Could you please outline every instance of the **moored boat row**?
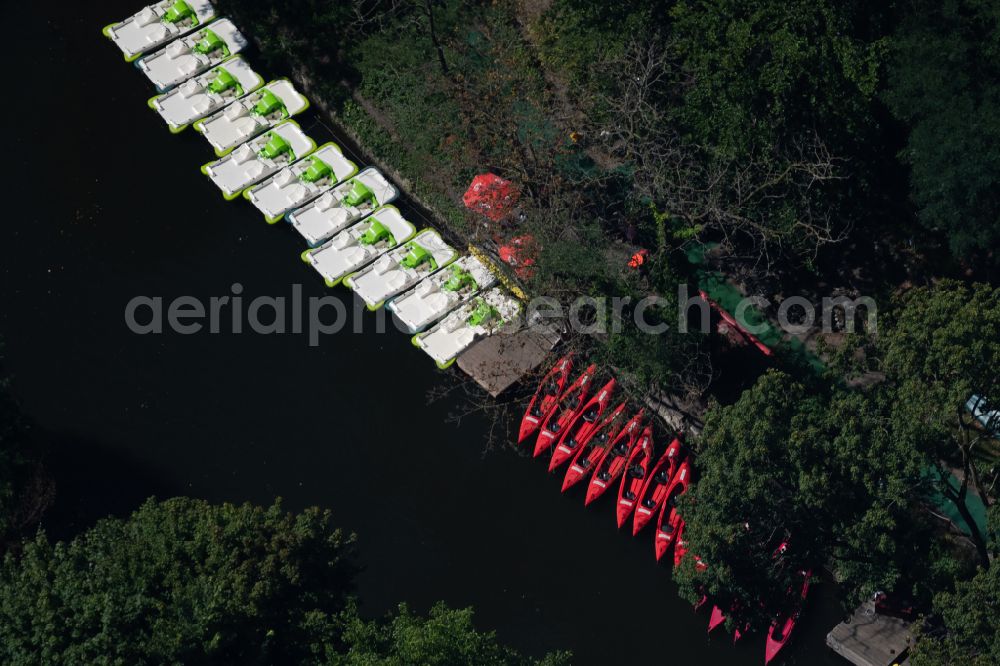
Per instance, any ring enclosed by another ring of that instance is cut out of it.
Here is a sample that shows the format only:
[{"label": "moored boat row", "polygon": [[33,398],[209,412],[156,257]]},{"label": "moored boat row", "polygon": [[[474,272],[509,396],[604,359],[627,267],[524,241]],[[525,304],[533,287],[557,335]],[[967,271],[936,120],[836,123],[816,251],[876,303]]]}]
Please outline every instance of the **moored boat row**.
[{"label": "moored boat row", "polygon": [[213,148],[218,158],[200,168],[229,201],[242,196],[261,212],[270,225],[284,219],[309,245],[300,258],[317,271],[329,287],[342,284],[355,291],[371,311],[386,306],[411,333],[413,345],[423,350],[443,369],[478,340],[513,327],[523,309],[520,301],[500,286],[489,262],[474,255],[462,256],[436,229],[418,229],[392,204],[400,192],[376,167],[360,168],[333,142],[320,146],[292,119],[310,108],[309,102],[288,79],[280,78],[267,82],[240,54],[249,42],[229,19],[219,18],[209,0],[167,0],[150,5],[120,22],[105,27],[103,31],[154,85],[159,93],[147,101],[175,134],[191,125]]},{"label": "moored boat row", "polygon": [[[533,458],[549,453],[548,471],[555,471],[568,460],[569,464],[562,482],[562,493],[586,480],[585,506],[594,503],[612,487],[618,486],[615,507],[616,524],[620,529],[631,519],[633,537],[651,523],[655,526],[654,549],[656,560],[660,561],[673,549],[672,568],[680,567],[686,557],[691,557],[697,571],[706,571],[710,565],[696,554],[689,552],[689,545],[684,535],[685,523],[679,509],[680,498],[689,490],[695,469],[694,461],[677,433],[671,436],[667,445],[658,453],[652,425],[641,408],[629,418],[627,399],[614,400],[618,382],[612,377],[595,393],[590,392],[600,374],[596,365],[590,364],[574,378],[575,357],[570,353],[558,360],[543,377],[528,404],[520,424],[517,444],[531,446]],[[804,571],[801,593],[793,599],[790,593],[787,605],[770,626],[765,646],[765,664],[770,663],[787,642],[797,621],[808,590],[811,572]],[[714,603],[709,620],[709,633],[727,621],[726,613]],[[734,640],[738,640],[749,628],[734,631]],[[696,609],[709,602],[704,594]],[[783,553],[787,545],[783,543],[775,553]]]}]

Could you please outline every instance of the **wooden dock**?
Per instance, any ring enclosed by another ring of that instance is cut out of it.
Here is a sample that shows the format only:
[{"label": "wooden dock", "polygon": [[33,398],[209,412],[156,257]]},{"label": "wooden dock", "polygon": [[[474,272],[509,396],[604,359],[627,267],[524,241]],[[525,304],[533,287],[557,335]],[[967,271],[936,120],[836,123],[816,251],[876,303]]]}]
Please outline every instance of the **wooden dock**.
[{"label": "wooden dock", "polygon": [[909,622],[895,617],[877,614],[873,602],[868,602],[857,609],[848,620],[838,625],[827,635],[826,642],[831,649],[852,663],[858,666],[904,666],[910,662],[906,654],[913,640]]},{"label": "wooden dock", "polygon": [[496,397],[523,377],[532,372],[542,363],[561,338],[560,334],[553,328],[545,328],[537,326],[522,329],[512,334],[498,334],[484,339],[472,346],[458,358],[458,366],[492,396]]}]

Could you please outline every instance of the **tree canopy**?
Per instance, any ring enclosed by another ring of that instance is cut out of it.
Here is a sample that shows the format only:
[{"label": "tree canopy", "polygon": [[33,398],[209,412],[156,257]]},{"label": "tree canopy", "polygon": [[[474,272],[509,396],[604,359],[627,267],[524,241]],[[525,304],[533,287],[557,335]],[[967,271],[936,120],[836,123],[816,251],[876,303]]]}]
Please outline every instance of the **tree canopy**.
[{"label": "tree canopy", "polygon": [[[786,590],[800,586],[799,571],[829,564],[853,601],[865,599],[878,590],[893,589],[904,575],[906,554],[895,537],[906,518],[907,500],[919,480],[920,461],[914,452],[896,442],[875,398],[842,389],[818,396],[784,373],[769,371],[733,405],[710,410],[696,446],[698,475],[680,510],[686,524],[684,533],[692,548],[709,566],[700,573],[689,563],[678,574],[683,593],[694,602],[705,592],[738,607],[741,618],[762,629],[775,610],[783,605]],[[783,542],[789,546],[783,556],[775,552]]]},{"label": "tree canopy", "polygon": [[[277,502],[269,507],[217,505],[182,497],[162,502],[149,499],[128,520],[105,519],[70,542],[51,543],[42,532],[24,544],[20,554],[8,554],[0,567],[0,660],[12,666],[45,663],[136,664],[308,664],[337,666],[475,663],[518,666],[537,663],[498,643],[492,633],[480,633],[473,627],[471,610],[450,610],[439,604],[426,619],[401,608],[399,613],[384,620],[362,620],[352,595],[356,568],[352,561],[354,538],[333,526],[331,512],[313,508],[291,515]],[[553,655],[538,664],[565,664],[566,655]]]},{"label": "tree canopy", "polygon": [[977,447],[982,448],[991,438],[975,426],[964,405],[972,395],[995,396],[1000,384],[997,373],[1000,362],[1000,290],[984,284],[968,286],[958,282],[945,280],[933,286],[911,289],[900,296],[879,331],[878,348],[889,389],[893,392],[892,417],[895,431],[901,442],[924,455],[927,465],[937,470],[939,478],[948,481],[952,467],[960,471],[962,484],[956,490],[944,481],[939,485],[947,498],[952,500],[970,526],[984,566],[988,565],[985,535],[981,534],[966,507],[966,495],[970,488],[989,506],[990,500],[977,460]]},{"label": "tree canopy", "polygon": [[[974,577],[969,580],[956,582],[954,591],[943,591],[936,596],[933,606],[941,631],[925,631],[919,638],[912,656],[913,666],[948,666],[954,664],[974,666],[989,666],[1000,662],[1000,613],[996,612],[1000,604],[1000,567],[993,566],[986,570],[980,569]],[[1000,514],[993,510],[990,517],[990,525],[993,536],[990,542],[990,548],[995,556],[1000,548],[1000,541],[995,537],[1000,526]]]},{"label": "tree canopy", "polygon": [[911,194],[918,210],[918,218],[926,227],[943,232],[955,254],[971,263],[974,253],[991,254],[994,266],[1000,257],[996,250],[1000,243],[1000,64],[1000,18],[991,0],[923,0],[911,3],[893,39],[887,100],[894,114],[906,124],[910,135],[902,157],[910,167]]}]

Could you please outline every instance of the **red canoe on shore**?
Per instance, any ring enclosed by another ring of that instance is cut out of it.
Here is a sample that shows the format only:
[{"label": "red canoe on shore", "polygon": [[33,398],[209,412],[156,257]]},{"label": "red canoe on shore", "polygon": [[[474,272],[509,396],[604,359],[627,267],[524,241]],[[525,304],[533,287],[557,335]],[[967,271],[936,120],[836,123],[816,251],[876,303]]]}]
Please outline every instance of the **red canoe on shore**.
[{"label": "red canoe on shore", "polygon": [[579,446],[572,459],[563,481],[562,492],[564,492],[581,480],[585,478],[598,466],[610,447],[610,444],[619,433],[621,424],[625,416],[626,403],[622,402],[606,418],[593,429],[584,442]]},{"label": "red canoe on shore", "polygon": [[614,439],[601,458],[600,462],[594,462],[595,471],[589,483],[585,499],[585,506],[590,504],[602,495],[618,478],[622,473],[627,461],[638,441],[645,412],[641,410],[628,422]]},{"label": "red canoe on shore", "polygon": [[680,517],[676,510],[675,506],[677,499],[687,491],[690,481],[690,464],[686,461],[680,465],[672,479],[658,517],[654,546],[657,562],[661,559],[672,543],[676,534]]},{"label": "red canoe on shore", "polygon": [[[668,496],[668,490],[672,485],[673,478],[678,472],[678,467],[682,451],[680,440],[676,436],[666,450],[650,471],[649,475],[639,495],[639,500],[633,516],[633,536],[637,535],[650,521],[655,514],[659,512]],[[685,475],[688,474],[685,461]]]},{"label": "red canoe on shore", "polygon": [[522,419],[519,431],[518,444],[522,443],[539,429],[541,424],[557,406],[566,384],[569,378],[572,367],[572,354],[567,354],[554,365],[542,380],[531,400]]},{"label": "red canoe on shore", "polygon": [[553,451],[549,466],[549,472],[553,471],[573,456],[577,449],[588,441],[592,433],[596,430],[613,395],[616,384],[616,380],[612,377],[591,399],[563,431]]},{"label": "red canoe on shore", "polygon": [[628,459],[619,489],[618,501],[616,515],[617,525],[620,529],[633,510],[652,467],[653,453],[652,426],[647,426],[643,431],[637,443]]},{"label": "red canoe on shore", "polygon": [[801,612],[802,605],[806,598],[810,584],[811,570],[799,572],[803,577],[800,599],[797,600],[795,609],[783,619],[777,618],[772,622],[765,646],[765,666],[773,660],[788,641]]},{"label": "red canoe on shore", "polygon": [[541,428],[532,456],[537,457],[549,449],[562,432],[584,407],[597,365],[591,364],[573,383],[561,396],[556,406],[542,422]]}]

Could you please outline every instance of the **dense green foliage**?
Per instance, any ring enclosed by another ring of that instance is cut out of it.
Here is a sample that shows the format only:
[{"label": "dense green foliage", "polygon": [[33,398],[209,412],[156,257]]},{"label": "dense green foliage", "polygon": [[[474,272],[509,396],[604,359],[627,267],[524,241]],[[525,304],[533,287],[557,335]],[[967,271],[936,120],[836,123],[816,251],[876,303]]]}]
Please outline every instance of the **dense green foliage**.
[{"label": "dense green foliage", "polygon": [[990,504],[975,454],[990,439],[975,427],[964,407],[970,395],[995,396],[999,387],[997,369],[1000,365],[1000,290],[984,284],[968,286],[952,281],[944,281],[934,287],[910,289],[900,299],[879,334],[880,359],[893,395],[892,419],[897,438],[910,448],[923,454],[927,465],[937,468],[941,477],[950,476],[950,466],[961,470],[964,482],[957,491],[943,483],[941,489],[954,502],[972,527],[982,563],[986,565],[986,539],[967,515],[966,494],[970,488]]},{"label": "dense green foliage", "polygon": [[[914,553],[894,537],[907,520],[908,500],[919,479],[921,466],[915,451],[898,443],[883,417],[876,398],[841,390],[828,395],[815,395],[787,375],[769,371],[733,405],[711,410],[698,443],[698,477],[681,512],[686,521],[685,534],[693,549],[711,566],[702,574],[689,565],[682,568],[679,579],[694,602],[702,591],[737,602],[750,622],[763,628],[772,609],[782,607],[784,591],[794,586],[800,570],[828,564],[853,601],[870,597],[875,590],[896,589]],[[790,547],[783,557],[775,557],[775,551],[783,541]],[[766,603],[759,611],[757,599]]]},{"label": "dense green foliage", "polygon": [[[934,610],[945,631],[925,631],[919,638],[912,657],[913,666],[949,666],[955,664],[974,666],[989,666],[1000,662],[1000,614],[996,611],[1000,603],[1000,567],[993,566],[986,570],[981,570],[970,580],[957,582],[954,591],[941,592],[934,600]],[[991,545],[994,555],[1000,554],[1000,541],[996,537],[999,514],[994,511],[991,517],[991,525],[994,535]]]},{"label": "dense green foliage", "polygon": [[355,617],[348,623],[344,635],[344,643],[349,646],[345,654],[332,656],[327,663],[331,666],[404,666],[418,663],[424,666],[449,666],[459,664],[475,664],[485,666],[511,666],[522,664],[536,663],[540,666],[556,666],[569,663],[569,654],[550,655],[538,662],[523,658],[511,649],[497,643],[493,634],[477,632],[473,627],[471,610],[452,610],[439,603],[432,608],[427,618],[416,616],[404,605],[400,606],[398,613],[386,622],[364,621]]},{"label": "dense green foliage", "polygon": [[[893,590],[924,602],[968,569],[966,557],[928,527],[922,508],[937,491],[955,505],[969,527],[980,567],[990,568],[990,536],[978,528],[967,504],[972,492],[990,506],[989,480],[974,454],[991,440],[964,409],[970,394],[995,395],[1000,351],[1000,289],[944,281],[932,287],[913,288],[902,295],[880,329],[872,359],[887,376],[886,382],[866,390],[808,387],[779,372],[766,374],[733,405],[710,410],[698,446],[699,477],[682,512],[689,525],[684,532],[693,549],[711,566],[700,573],[689,563],[679,573],[684,592],[695,602],[703,592],[734,601],[751,622],[764,626],[768,613],[757,611],[756,599],[764,600],[766,608],[779,607],[798,570],[826,566],[843,586],[850,604],[868,598],[877,590]],[[779,562],[772,560],[778,543],[787,540],[791,548]],[[962,481],[956,487],[951,481],[954,469]]]},{"label": "dense green foliage", "polygon": [[674,3],[672,31],[683,67],[692,79],[678,114],[696,142],[712,146],[724,156],[744,156],[789,144],[807,132],[818,131],[839,150],[864,138],[871,132],[871,103],[877,88],[885,39],[876,38],[878,15],[872,15],[870,7],[861,3],[806,0],[764,0],[750,3],[730,0],[709,3],[685,1]]},{"label": "dense green foliage", "polygon": [[68,543],[51,544],[43,534],[26,543],[20,557],[7,556],[0,577],[0,604],[3,662],[13,664],[46,663],[263,663],[299,663],[319,657],[339,623],[337,616],[344,609],[354,571],[348,560],[353,539],[332,527],[330,513],[312,509],[292,517],[277,504],[267,509],[244,506],[212,506],[197,500],[176,499],[161,503],[148,501],[127,521],[108,519]]},{"label": "dense green foliage", "polygon": [[[72,663],[105,664],[423,664],[480,663],[501,665],[531,663],[516,653],[497,644],[492,634],[480,634],[471,625],[471,612],[436,607],[426,620],[405,610],[384,622],[361,620],[350,596],[355,569],[350,560],[354,538],[333,527],[330,512],[310,509],[293,516],[276,504],[268,508],[210,504],[180,497],[162,503],[150,499],[127,520],[106,519],[68,543],[51,543],[42,533],[26,543],[20,555],[8,555],[0,568],[0,658],[5,664]],[[559,664],[564,658],[553,656],[542,663]]]},{"label": "dense green foliage", "polygon": [[994,263],[1000,255],[995,251],[1000,241],[1000,64],[1000,20],[995,3],[988,0],[915,1],[909,7],[893,41],[893,57],[887,98],[894,112],[909,128],[909,141],[901,156],[911,168],[911,183],[920,221],[930,228],[944,232],[954,253],[967,260],[974,259],[973,253],[992,253]]}]

